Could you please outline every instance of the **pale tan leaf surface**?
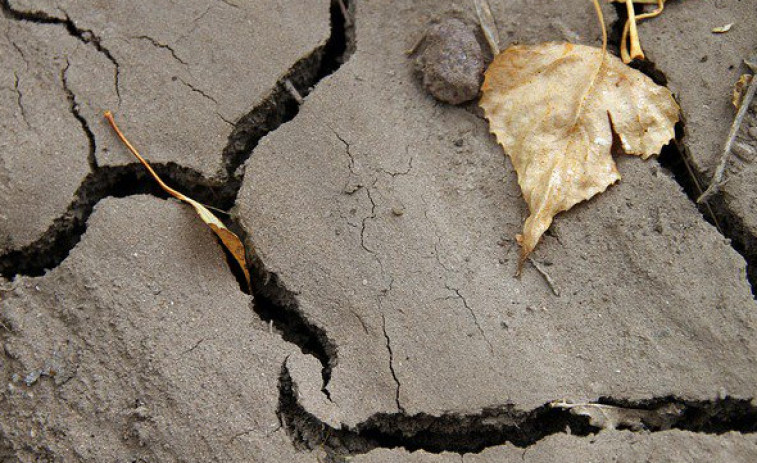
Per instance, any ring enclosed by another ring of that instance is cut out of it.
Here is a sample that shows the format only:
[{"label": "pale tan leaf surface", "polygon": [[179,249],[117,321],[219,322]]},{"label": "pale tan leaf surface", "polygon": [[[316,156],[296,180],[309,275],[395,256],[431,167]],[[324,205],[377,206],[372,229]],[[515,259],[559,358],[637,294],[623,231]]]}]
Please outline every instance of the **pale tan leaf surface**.
[{"label": "pale tan leaf surface", "polygon": [[208,225],[211,229],[220,239],[224,246],[231,254],[244,274],[245,280],[249,289],[251,283],[250,275],[246,263],[246,255],[244,245],[236,234],[231,231],[211,212],[202,204],[188,197],[167,185],[158,175],[150,165],[139,153],[123,134],[118,127],[110,111],[105,111],[105,117],[119,138],[131,152],[148,171],[164,191],[176,198],[191,205],[204,223]]},{"label": "pale tan leaf surface", "polygon": [[645,75],[625,65],[617,58],[608,54],[602,59],[602,51],[597,48],[567,43],[546,43],[532,46],[512,46],[498,55],[486,71],[480,104],[490,125],[490,129],[511,159],[524,197],[529,207],[530,215],[524,225],[523,234],[517,237],[521,247],[521,265],[535,247],[543,233],[548,229],[555,215],[603,191],[621,178],[611,154],[614,131],[626,153],[641,156],[645,159],[658,152],[674,135],[674,126],[678,119],[679,109],[670,91],[657,85]]}]

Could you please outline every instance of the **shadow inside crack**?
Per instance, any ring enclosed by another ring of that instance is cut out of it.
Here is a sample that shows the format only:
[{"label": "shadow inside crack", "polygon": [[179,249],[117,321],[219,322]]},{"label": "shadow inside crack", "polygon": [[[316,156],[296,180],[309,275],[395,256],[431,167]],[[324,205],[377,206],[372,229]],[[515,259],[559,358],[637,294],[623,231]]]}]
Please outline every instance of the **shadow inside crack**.
[{"label": "shadow inside crack", "polygon": [[[39,239],[24,247],[0,255],[0,275],[10,280],[19,275],[34,276],[41,276],[48,270],[55,268],[65,259],[80,240],[86,229],[86,224],[96,204],[105,197],[123,197],[140,194],[147,194],[166,199],[168,195],[158,186],[141,165],[137,164],[99,168],[96,172],[88,175],[75,193],[74,200],[63,215],[55,220]],[[214,184],[204,179],[199,172],[170,163],[152,165],[158,174],[170,185],[191,197],[205,204],[224,210],[230,208],[236,193],[234,184]]]},{"label": "shadow inside crack", "polygon": [[[349,59],[354,50],[353,19],[345,17],[338,1],[332,0],[330,8],[330,18],[331,34],[325,44],[317,48],[307,56],[296,62],[285,75],[275,85],[265,101],[237,121],[223,152],[224,163],[229,179],[241,178],[244,173],[239,171],[261,139],[284,123],[293,119],[299,113],[299,104],[296,96],[286,87],[289,82],[300,97],[306,97],[321,80],[334,72]],[[354,6],[349,1],[342,1],[348,14],[353,14]]]},{"label": "shadow inside crack", "polygon": [[[368,452],[376,448],[402,448],[408,451],[475,453],[492,446],[508,444],[523,448],[531,446],[551,435],[561,433],[577,436],[588,436],[598,432],[602,429],[591,424],[588,417],[575,415],[567,410],[544,405],[529,411],[518,410],[513,404],[488,408],[473,414],[448,414],[437,416],[422,414],[408,415],[403,413],[376,414],[353,428],[342,427],[338,429],[326,424],[299,405],[297,389],[284,363],[279,382],[280,397],[278,410],[282,423],[297,446],[303,450],[323,449],[332,461],[338,461],[344,457]],[[757,408],[749,400],[730,398],[706,401],[686,400],[671,396],[638,401],[615,399],[606,397],[598,399],[598,404],[641,410],[663,410],[668,406],[674,406],[681,412],[664,427],[645,422],[642,430],[621,425],[617,428],[635,431],[654,432],[673,429],[712,434],[731,432],[752,433],[757,432]]]},{"label": "shadow inside crack", "polygon": [[[304,313],[300,310],[294,294],[287,290],[280,281],[277,275],[269,272],[257,257],[250,258],[254,299],[253,308],[260,318],[269,323],[280,332],[282,339],[298,346],[302,353],[314,356],[322,365],[322,392],[330,400],[330,394],[327,388],[330,380],[333,367],[336,366],[338,351],[336,344],[328,337],[325,330],[309,320]],[[243,241],[247,242],[247,236],[241,235]]]}]

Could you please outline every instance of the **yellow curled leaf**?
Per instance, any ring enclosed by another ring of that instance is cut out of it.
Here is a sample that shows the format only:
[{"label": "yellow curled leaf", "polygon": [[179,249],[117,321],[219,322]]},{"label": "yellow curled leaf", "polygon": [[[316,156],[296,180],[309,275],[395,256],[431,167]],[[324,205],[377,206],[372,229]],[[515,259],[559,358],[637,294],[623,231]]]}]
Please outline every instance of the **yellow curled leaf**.
[{"label": "yellow curled leaf", "polygon": [[546,43],[530,46],[512,46],[498,55],[486,71],[480,104],[490,125],[490,129],[513,163],[524,198],[529,207],[530,215],[524,225],[523,234],[517,237],[522,248],[519,269],[550,225],[555,215],[603,191],[621,178],[611,154],[614,132],[626,154],[640,155],[644,159],[659,152],[674,136],[674,126],[678,119],[679,109],[670,91],[656,84],[644,74],[625,65],[616,56],[604,55],[602,49],[567,43]]},{"label": "yellow curled leaf", "polygon": [[150,165],[140,154],[119,129],[110,111],[105,111],[105,117],[119,138],[129,150],[147,170],[163,190],[172,196],[191,205],[204,223],[208,225],[211,229],[219,238],[224,246],[231,254],[242,271],[248,287],[250,289],[251,281],[248,269],[246,263],[246,257],[245,248],[242,242],[237,235],[230,230],[212,213],[202,204],[190,198],[167,185],[158,175]]}]

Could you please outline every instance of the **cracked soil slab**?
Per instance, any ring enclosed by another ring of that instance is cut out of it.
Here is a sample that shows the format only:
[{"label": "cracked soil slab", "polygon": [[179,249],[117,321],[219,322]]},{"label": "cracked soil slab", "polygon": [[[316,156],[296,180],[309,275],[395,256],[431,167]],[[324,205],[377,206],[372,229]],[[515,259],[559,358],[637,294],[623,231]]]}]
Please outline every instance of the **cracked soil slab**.
[{"label": "cracked soil slab", "polygon": [[[520,279],[513,278],[518,250],[514,240],[527,213],[512,169],[476,109],[438,104],[422,91],[406,53],[431,18],[450,8],[450,2],[359,3],[356,16],[357,50],[350,60],[308,96],[297,118],[263,140],[250,160],[238,202],[238,218],[247,228],[261,264],[309,322],[323,329],[335,351],[326,368],[324,393],[320,372],[296,367],[291,374],[308,412],[332,427],[353,426],[390,415],[475,413],[489,406],[528,411],[555,399],[591,400],[600,397],[635,400],[673,396],[701,401],[726,395],[750,399],[757,389],[757,313],[745,276],[745,262],[700,215],[672,178],[654,161],[618,158],[622,181],[607,192],[559,216],[533,256],[561,289],[557,298],[539,273],[529,265]],[[599,34],[590,2],[584,6],[525,1],[491,2],[502,37],[508,42],[577,39],[594,42]],[[468,2],[453,5],[472,18]]]},{"label": "cracked soil slab", "polygon": [[[641,24],[640,29],[648,57],[667,78],[669,87],[679,100],[685,116],[685,135],[682,140],[682,146],[695,174],[704,186],[709,185],[721,156],[736,110],[731,103],[732,89],[741,74],[750,72],[742,60],[757,56],[757,35],[754,30],[757,19],[757,0],[720,0],[707,2],[671,2],[660,17]],[[750,258],[757,256],[757,172],[754,165],[757,158],[757,101],[754,101],[744,120],[730,155],[725,177],[727,181],[721,188],[721,194],[710,200],[728,233],[743,247]],[[714,34],[712,28],[732,23],[728,33]],[[757,281],[757,271],[750,269],[752,281]]]},{"label": "cracked soil slab", "polygon": [[[183,2],[180,8],[166,2],[143,1],[102,3],[94,1],[28,1],[7,3],[5,21],[25,23],[25,29],[57,27],[62,39],[50,39],[46,46],[61,54],[61,45],[71,41],[75,45],[62,55],[69,63],[68,84],[79,113],[93,135],[96,161],[100,167],[129,164],[135,161],[122,147],[102,117],[106,108],[113,111],[124,130],[155,164],[174,164],[190,170],[204,183],[217,186],[231,174],[225,154],[231,156],[248,147],[231,135],[238,121],[269,98],[297,62],[318,61],[330,32],[328,1],[286,1],[268,0],[255,2],[205,1]],[[71,138],[60,130],[49,134],[50,141]],[[64,97],[59,110],[67,110],[70,105]],[[79,129],[79,123],[73,120],[69,130]],[[76,155],[86,156],[86,150],[77,150]],[[89,59],[93,51],[100,59]],[[290,76],[296,81],[302,76]]]},{"label": "cracked soil slab", "polygon": [[0,38],[0,122],[0,254],[29,245],[39,239],[55,220],[64,216],[79,186],[90,171],[88,155],[89,141],[72,108],[71,95],[66,83],[68,65],[66,59],[74,53],[94,64],[98,63],[97,53],[86,49],[77,50],[79,43],[60,27],[15,22],[0,15],[0,27],[4,31]]},{"label": "cracked soil slab", "polygon": [[19,277],[12,283],[4,283],[1,306],[3,355],[1,367],[3,386],[0,396],[0,458],[4,461],[222,461],[316,461],[307,454],[296,453],[277,416],[277,382],[286,357],[296,349],[276,335],[251,310],[249,297],[242,293],[213,234],[196,217],[193,211],[181,203],[137,195],[127,199],[108,199],[99,203],[81,242],[61,265],[40,278]]}]

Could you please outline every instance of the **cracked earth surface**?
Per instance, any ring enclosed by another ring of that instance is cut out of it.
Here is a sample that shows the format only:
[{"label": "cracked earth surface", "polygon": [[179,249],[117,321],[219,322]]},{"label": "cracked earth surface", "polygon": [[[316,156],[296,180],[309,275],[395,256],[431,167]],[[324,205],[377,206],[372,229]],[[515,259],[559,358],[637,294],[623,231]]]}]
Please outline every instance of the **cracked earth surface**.
[{"label": "cracked earth surface", "polygon": [[[720,206],[717,213],[734,245],[707,222],[671,175],[654,160],[618,159],[623,181],[603,195],[560,216],[534,255],[561,291],[557,297],[532,266],[515,280],[516,234],[526,213],[514,175],[476,108],[437,104],[422,91],[405,54],[430,20],[451,11],[473,18],[470,1],[343,2],[313,1],[189,2],[180,9],[151,2],[4,1],[0,42],[2,117],[0,180],[0,337],[3,343],[0,406],[0,457],[5,461],[492,461],[753,461],[756,456],[757,315],[743,256],[752,259],[736,207]],[[213,235],[183,206],[159,193],[112,135],[100,114],[112,108],[124,129],[172,185],[207,204],[234,210],[228,224],[255,246],[253,295],[243,293]],[[504,41],[569,40],[598,43],[592,6],[504,0],[490,2]],[[648,52],[681,101],[687,125],[678,149],[695,154],[703,135],[730,125],[725,109],[705,123],[692,99],[699,81],[686,81],[665,41],[651,39]],[[648,422],[645,430],[598,430],[584,419],[545,405],[556,399],[598,401],[623,407],[678,410],[665,424]],[[712,54],[737,66],[754,38],[735,29],[723,53]],[[720,1],[707,21],[756,12],[754,2]],[[727,190],[716,201],[748,201],[755,190],[743,183],[744,192]],[[703,80],[730,82],[717,68],[707,68]],[[688,44],[703,39],[695,27],[682,29]],[[300,107],[287,89],[289,81],[306,98]],[[686,14],[678,2],[670,2],[671,18]],[[608,19],[618,21],[614,8],[606,7]]]}]

